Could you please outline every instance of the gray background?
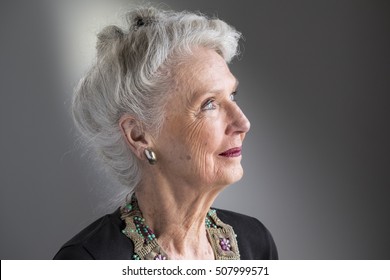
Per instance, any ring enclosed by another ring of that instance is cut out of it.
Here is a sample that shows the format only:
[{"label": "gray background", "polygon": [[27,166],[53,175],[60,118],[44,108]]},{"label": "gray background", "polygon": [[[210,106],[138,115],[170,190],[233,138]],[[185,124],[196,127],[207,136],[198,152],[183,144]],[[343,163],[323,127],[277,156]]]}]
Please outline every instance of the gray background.
[{"label": "gray background", "polygon": [[[245,143],[243,161],[245,176],[241,181],[225,190],[216,202],[216,206],[248,214],[259,218],[272,232],[282,259],[390,259],[390,171],[389,95],[390,91],[390,2],[369,0],[285,1],[185,1],[163,0],[162,8],[199,10],[209,15],[216,15],[230,23],[245,35],[241,57],[230,66],[240,81],[238,101],[253,125]],[[130,6],[141,1],[2,1],[0,5],[0,88],[1,92],[0,109],[1,136],[0,141],[0,259],[50,259],[62,244],[97,217],[114,209],[111,198],[119,189],[97,166],[79,145],[69,112],[70,97],[73,88],[94,57],[95,33],[107,23],[118,22],[115,18]]]}]

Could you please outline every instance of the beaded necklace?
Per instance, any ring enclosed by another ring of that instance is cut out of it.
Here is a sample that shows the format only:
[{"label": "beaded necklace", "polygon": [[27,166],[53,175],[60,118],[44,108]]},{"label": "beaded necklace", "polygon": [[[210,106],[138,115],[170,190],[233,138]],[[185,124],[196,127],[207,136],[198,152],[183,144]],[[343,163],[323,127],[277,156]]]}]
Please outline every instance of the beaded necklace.
[{"label": "beaded necklace", "polygon": [[[157,241],[157,237],[151,229],[146,224],[138,205],[135,195],[133,194],[130,201],[125,204],[121,209],[121,219],[125,221],[126,226],[122,233],[126,235],[134,244],[134,253],[131,259],[138,260],[169,260],[168,256],[160,246]],[[218,260],[236,260],[240,258],[236,237],[232,227],[224,223],[217,217],[215,209],[210,209],[207,214],[205,221],[206,232],[214,253],[215,259]]]}]

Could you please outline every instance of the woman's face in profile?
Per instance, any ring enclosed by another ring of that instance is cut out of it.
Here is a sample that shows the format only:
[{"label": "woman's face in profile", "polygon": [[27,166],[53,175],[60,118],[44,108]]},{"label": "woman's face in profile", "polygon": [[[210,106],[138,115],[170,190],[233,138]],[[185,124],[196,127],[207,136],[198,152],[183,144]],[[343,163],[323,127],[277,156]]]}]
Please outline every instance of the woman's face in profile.
[{"label": "woman's face in profile", "polygon": [[235,182],[241,178],[243,174],[241,163],[241,149],[244,138],[250,127],[250,123],[238,106],[235,100],[238,82],[229,69],[224,59],[213,50],[198,48],[193,51],[193,55],[178,65],[175,77],[175,90],[171,94],[165,108],[166,112],[166,118],[159,137],[155,140],[155,146],[159,155],[159,167],[164,173],[177,178],[183,178],[184,182],[192,185],[196,184],[204,186],[222,187]]}]

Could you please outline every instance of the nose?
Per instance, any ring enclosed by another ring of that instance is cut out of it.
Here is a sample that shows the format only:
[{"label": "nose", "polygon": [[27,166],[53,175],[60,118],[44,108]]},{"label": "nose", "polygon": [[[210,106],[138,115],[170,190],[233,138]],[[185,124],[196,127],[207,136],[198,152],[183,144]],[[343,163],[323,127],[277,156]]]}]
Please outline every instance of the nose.
[{"label": "nose", "polygon": [[232,134],[243,134],[245,135],[250,129],[250,122],[242,111],[237,104],[234,104],[231,109],[231,112],[227,114],[228,118],[228,125],[226,129],[226,133],[227,135]]}]

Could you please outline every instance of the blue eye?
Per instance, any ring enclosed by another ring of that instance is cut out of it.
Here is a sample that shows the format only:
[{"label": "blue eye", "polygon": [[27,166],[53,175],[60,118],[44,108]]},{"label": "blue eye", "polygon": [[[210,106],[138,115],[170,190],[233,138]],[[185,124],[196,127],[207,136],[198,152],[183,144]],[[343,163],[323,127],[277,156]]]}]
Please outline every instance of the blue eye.
[{"label": "blue eye", "polygon": [[214,100],[213,99],[209,99],[209,101],[208,99],[202,107],[202,110],[211,110],[216,109],[216,107],[214,103]]},{"label": "blue eye", "polygon": [[233,92],[230,96],[230,100],[234,102],[236,101],[236,99],[237,91]]}]

